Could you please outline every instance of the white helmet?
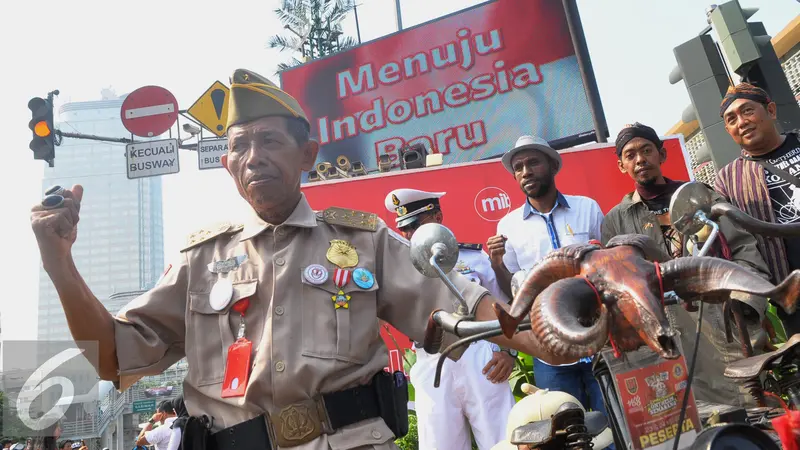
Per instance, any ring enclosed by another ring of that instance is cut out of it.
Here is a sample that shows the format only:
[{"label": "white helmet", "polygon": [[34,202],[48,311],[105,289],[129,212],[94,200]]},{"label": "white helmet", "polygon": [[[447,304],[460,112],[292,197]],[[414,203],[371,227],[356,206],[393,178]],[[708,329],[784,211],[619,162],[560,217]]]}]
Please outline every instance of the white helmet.
[{"label": "white helmet", "polygon": [[[509,443],[513,432],[518,427],[534,422],[551,418],[564,403],[571,402],[581,406],[585,410],[579,401],[573,396],[567,393],[558,391],[550,391],[546,389],[539,389],[529,384],[523,384],[522,389],[527,395],[514,405],[509,414],[506,430],[506,436],[509,447],[496,447],[491,450],[514,449],[514,446]],[[610,427],[606,427],[604,431],[593,439],[594,449],[600,450],[613,444],[613,435]]]}]

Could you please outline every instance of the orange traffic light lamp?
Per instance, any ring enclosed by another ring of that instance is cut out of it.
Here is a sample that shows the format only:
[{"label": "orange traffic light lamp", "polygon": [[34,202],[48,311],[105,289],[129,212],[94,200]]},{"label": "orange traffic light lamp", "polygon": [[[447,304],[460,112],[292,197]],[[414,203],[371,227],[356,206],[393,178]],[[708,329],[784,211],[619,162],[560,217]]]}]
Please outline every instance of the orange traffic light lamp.
[{"label": "orange traffic light lamp", "polygon": [[44,138],[50,136],[52,132],[49,125],[46,121],[41,121],[36,123],[33,130],[36,136]]},{"label": "orange traffic light lamp", "polygon": [[54,137],[53,110],[52,95],[49,95],[47,99],[36,97],[29,101],[28,106],[32,114],[32,118],[29,123],[29,127],[33,133],[32,139],[29,146],[34,154],[34,159],[47,161],[52,168],[53,166],[55,141]]}]

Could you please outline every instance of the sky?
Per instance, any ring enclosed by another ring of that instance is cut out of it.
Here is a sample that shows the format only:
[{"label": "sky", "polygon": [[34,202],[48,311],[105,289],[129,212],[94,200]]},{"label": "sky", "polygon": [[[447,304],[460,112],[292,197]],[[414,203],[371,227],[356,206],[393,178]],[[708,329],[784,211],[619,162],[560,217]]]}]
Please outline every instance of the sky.
[{"label": "sky", "polygon": [[[152,83],[172,91],[183,109],[189,106],[216,80],[226,83],[236,68],[248,68],[278,81],[275,66],[289,57],[265,46],[269,36],[283,31],[273,11],[279,4],[278,0],[240,0],[230,9],[221,2],[202,0],[140,0],[136,2],[97,0],[43,0],[35,2],[15,2],[15,11],[5,10],[0,28],[0,84],[2,103],[0,123],[6,127],[0,177],[4,188],[0,232],[7,242],[0,263],[0,314],[3,340],[35,339],[40,258],[30,224],[30,207],[41,199],[44,161],[34,161],[28,146],[30,140],[28,100],[59,88],[56,109],[65,102],[99,100],[101,89],[111,87],[120,95]],[[577,0],[604,111],[612,136],[625,124],[636,120],[650,125],[663,134],[678,121],[689,100],[683,84],[669,85],[668,74],[675,64],[672,49],[694,36],[706,26],[705,9],[710,2],[698,0]],[[228,175],[223,170],[197,171],[195,153],[182,152],[181,173],[163,177],[166,263],[170,262],[189,233],[213,221],[236,219],[244,214],[247,206],[237,195]],[[394,0],[360,0],[358,11],[362,42],[395,32]],[[401,0],[403,26],[409,27],[476,4],[481,0]],[[742,6],[761,8],[751,21],[762,20],[771,36],[776,34],[800,12],[798,0],[740,0]],[[355,22],[351,15],[344,24],[345,33],[356,37]]]}]

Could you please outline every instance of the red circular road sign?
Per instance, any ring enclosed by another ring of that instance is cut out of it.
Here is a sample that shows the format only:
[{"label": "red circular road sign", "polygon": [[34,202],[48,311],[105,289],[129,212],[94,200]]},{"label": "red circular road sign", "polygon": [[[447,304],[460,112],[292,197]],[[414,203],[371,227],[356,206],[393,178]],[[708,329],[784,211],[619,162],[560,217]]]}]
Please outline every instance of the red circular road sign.
[{"label": "red circular road sign", "polygon": [[178,116],[178,104],[174,95],[167,90],[158,86],[144,86],[130,93],[123,102],[120,113],[122,122],[126,129],[136,136],[145,137],[151,137],[159,135],[167,131],[176,123]]}]

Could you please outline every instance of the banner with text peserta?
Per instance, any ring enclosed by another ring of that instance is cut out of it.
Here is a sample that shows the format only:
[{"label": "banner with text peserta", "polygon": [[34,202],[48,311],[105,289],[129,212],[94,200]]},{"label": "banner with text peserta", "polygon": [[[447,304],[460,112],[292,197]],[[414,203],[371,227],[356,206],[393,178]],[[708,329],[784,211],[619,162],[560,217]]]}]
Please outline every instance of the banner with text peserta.
[{"label": "banner with text peserta", "polygon": [[497,155],[510,148],[520,135],[535,134],[547,140],[557,149],[593,140],[594,127],[590,109],[562,3],[548,0],[495,0],[367,43],[352,49],[281,72],[281,87],[298,100],[309,117],[312,131],[322,145],[317,162],[334,161],[340,154],[375,170],[379,155],[387,154],[395,167],[399,164],[399,149],[421,142],[430,153],[443,153],[444,164],[472,161]]}]

